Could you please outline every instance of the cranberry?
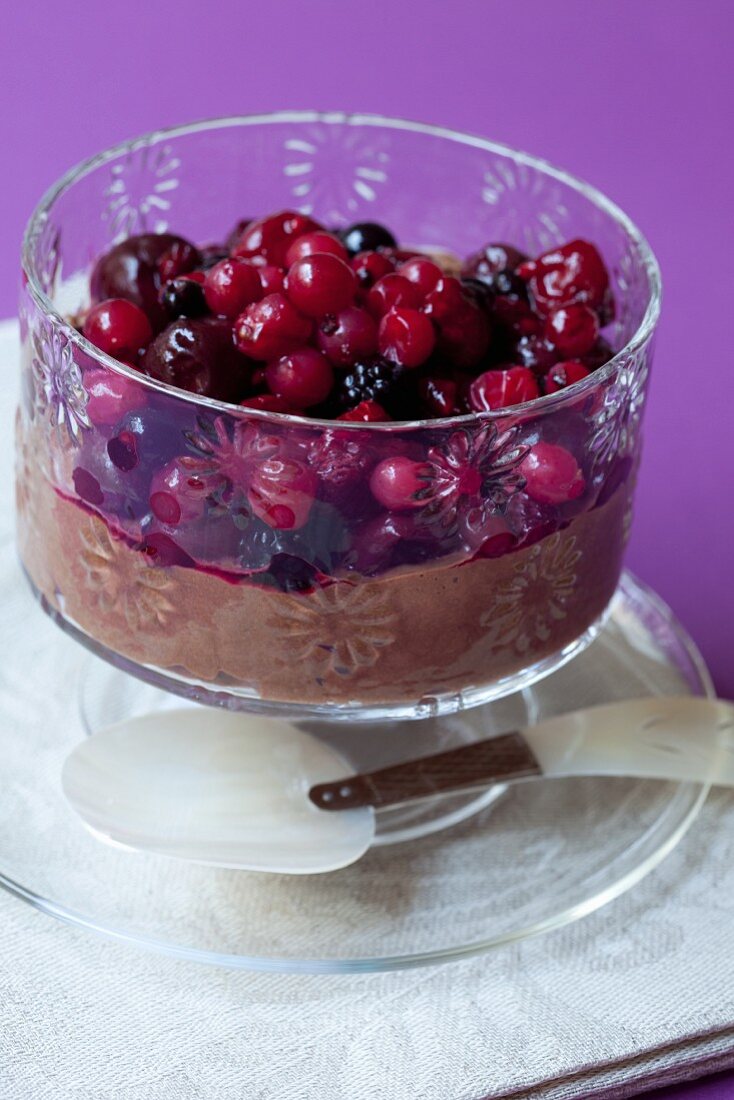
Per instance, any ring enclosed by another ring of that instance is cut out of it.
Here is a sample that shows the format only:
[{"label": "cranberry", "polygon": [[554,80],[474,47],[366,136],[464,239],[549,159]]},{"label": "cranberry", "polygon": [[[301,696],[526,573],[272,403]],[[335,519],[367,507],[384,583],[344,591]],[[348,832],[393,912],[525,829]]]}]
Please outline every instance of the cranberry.
[{"label": "cranberry", "polygon": [[588,376],[590,372],[580,361],[571,360],[556,364],[544,377],[542,381],[544,393],[550,394],[566,388]]},{"label": "cranberry", "polygon": [[139,462],[136,437],[132,431],[124,430],[118,435],[111,438],[107,444],[107,452],[111,461],[115,467],[123,472],[128,472],[135,468]]},{"label": "cranberry", "polygon": [[285,275],[281,268],[270,265],[259,265],[257,269],[262,288],[263,296],[284,291]]},{"label": "cranberry", "polygon": [[153,378],[196,394],[227,401],[236,400],[242,388],[245,365],[233,346],[230,327],[224,322],[206,319],[180,319],[172,323],[149,345],[142,362],[143,370]]},{"label": "cranberry", "polygon": [[167,322],[166,314],[159,302],[158,297],[162,281],[158,267],[158,260],[176,244],[188,244],[181,238],[168,233],[134,235],[115,245],[97,261],[91,275],[90,286],[92,302],[113,298],[124,298],[143,309],[155,330],[163,327]]},{"label": "cranberry", "polygon": [[170,526],[176,526],[182,522],[190,522],[199,518],[204,512],[208,490],[206,482],[187,467],[186,459],[171,460],[165,467],[154,474],[151,480],[149,499],[152,512],[160,522]]},{"label": "cranberry", "polygon": [[599,308],[604,303],[609,283],[608,275],[602,259],[596,248],[587,241],[578,239],[543,254],[537,260],[524,262],[518,269],[518,274],[526,280],[537,312],[543,316],[562,306],[578,302],[586,303],[592,308]]},{"label": "cranberry", "polygon": [[357,288],[357,280],[355,274],[345,262],[334,255],[326,253],[317,253],[297,261],[289,268],[286,280],[286,291],[293,304],[304,314],[311,317],[321,317],[328,313],[336,313],[353,303]]},{"label": "cranberry", "polygon": [[419,393],[428,412],[433,416],[444,417],[452,415],[456,412],[459,398],[457,381],[453,379],[435,378],[430,377],[421,380],[419,387]]},{"label": "cranberry", "polygon": [[327,315],[318,327],[316,337],[319,349],[335,365],[346,366],[377,353],[377,324],[367,311],[357,307],[351,306],[334,315]]},{"label": "cranberry", "polygon": [[444,275],[442,269],[433,261],[424,257],[415,257],[403,263],[398,268],[398,274],[407,279],[417,286],[423,298],[433,290]]},{"label": "cranberry", "polygon": [[311,322],[300,314],[283,294],[274,293],[247,307],[237,319],[234,329],[236,345],[242,353],[260,361],[267,361],[284,356],[304,345],[310,337],[312,328]]},{"label": "cranberry", "polygon": [[513,346],[511,354],[512,360],[518,364],[528,368],[540,375],[545,374],[555,363],[559,359],[555,347],[542,337],[535,335],[527,335],[521,337]]},{"label": "cranberry", "polygon": [[214,313],[232,319],[236,318],[247,306],[261,299],[264,295],[262,284],[257,267],[244,259],[225,259],[213,266],[206,274],[204,286],[204,295],[209,309]]},{"label": "cranberry", "polygon": [[102,351],[112,356],[125,359],[135,359],[139,351],[149,343],[153,334],[148,318],[141,308],[128,300],[120,298],[113,298],[93,306],[87,315],[83,328],[83,334],[92,343]]},{"label": "cranberry", "polygon": [[202,258],[200,251],[192,244],[184,240],[177,240],[166,250],[157,262],[157,266],[161,282],[164,283],[192,271],[199,266]]},{"label": "cranberry", "polygon": [[599,324],[597,316],[594,311],[584,304],[577,303],[560,308],[549,315],[545,324],[545,338],[554,344],[560,354],[569,358],[582,357],[592,349],[596,342],[599,331]]},{"label": "cranberry", "polygon": [[167,282],[162,288],[159,296],[161,304],[170,318],[187,317],[192,318],[205,315],[208,311],[202,284],[194,278],[193,275],[180,276]]},{"label": "cranberry", "polygon": [[434,348],[436,337],[434,328],[429,318],[417,310],[404,307],[395,307],[381,319],[378,332],[378,345],[380,353],[386,358],[408,368],[417,367],[427,360]]},{"label": "cranberry", "polygon": [[394,261],[384,254],[376,251],[359,252],[351,261],[351,266],[356,275],[361,288],[368,291],[376,282],[386,275],[394,273],[395,267]]},{"label": "cranberry", "polygon": [[286,530],[301,528],[307,521],[317,491],[317,480],[315,474],[303,463],[291,458],[280,457],[276,454],[256,466],[252,472],[247,494],[253,513],[271,527]]},{"label": "cranberry", "polygon": [[232,250],[232,255],[246,258],[259,257],[261,261],[276,266],[285,266],[287,250],[296,238],[321,229],[319,224],[307,216],[291,211],[284,211],[250,223]]},{"label": "cranberry", "polygon": [[583,476],[574,456],[566,449],[558,445],[541,441],[532,446],[517,468],[525,480],[525,491],[528,496],[539,503],[556,505],[576,499],[584,493],[585,483]]},{"label": "cranberry", "polygon": [[84,375],[84,386],[88,396],[87,405],[87,414],[92,424],[102,427],[110,427],[119,423],[126,415],[143,407],[146,399],[144,388],[121,375],[116,374],[105,368],[91,370]]},{"label": "cranberry", "polygon": [[369,291],[366,301],[367,310],[376,318],[381,318],[394,307],[401,306],[417,309],[422,305],[423,296],[418,287],[403,276],[396,273],[390,273],[380,278]]},{"label": "cranberry", "polygon": [[370,490],[379,503],[390,510],[399,511],[415,509],[423,506],[426,487],[427,466],[404,456],[396,456],[383,459],[373,470],[370,480]]},{"label": "cranberry", "polygon": [[462,265],[461,272],[462,276],[475,279],[492,286],[494,277],[501,272],[512,272],[528,258],[517,249],[510,245],[497,243],[491,243],[469,256]]},{"label": "cranberry", "polygon": [[486,316],[479,308],[465,300],[460,309],[441,324],[438,348],[440,353],[450,359],[455,366],[463,368],[472,368],[477,366],[485,356],[490,343],[490,327]]},{"label": "cranberry", "polygon": [[469,390],[469,403],[473,411],[489,411],[508,407],[530,401],[540,395],[538,383],[532,371],[520,366],[515,366],[508,369],[490,370],[478,376],[472,383]]},{"label": "cranberry", "polygon": [[241,406],[269,412],[280,413],[290,413],[294,411],[285,399],[281,395],[269,394],[259,394],[239,401]]},{"label": "cranberry", "polygon": [[272,393],[281,397],[294,408],[306,408],[322,403],[330,393],[333,383],[333,374],[331,365],[325,357],[314,349],[306,347],[276,361],[270,363],[266,369],[266,378],[268,386]]},{"label": "cranberry", "polygon": [[424,312],[429,316],[440,326],[462,312],[468,303],[459,280],[452,276],[442,276],[425,298]]},{"label": "cranberry", "polygon": [[380,224],[368,222],[354,224],[344,230],[340,231],[340,236],[350,254],[354,255],[364,251],[374,251],[381,248],[397,248],[397,243],[392,233]]},{"label": "cranberry", "polygon": [[345,421],[358,422],[385,422],[390,420],[390,418],[383,408],[375,401],[367,400],[361,402],[355,407],[341,414],[337,419]]},{"label": "cranberry", "polygon": [[325,253],[334,255],[346,262],[350,255],[341,241],[334,235],[325,231],[318,231],[300,236],[290,245],[286,254],[284,266],[289,267],[299,260],[316,253]]}]

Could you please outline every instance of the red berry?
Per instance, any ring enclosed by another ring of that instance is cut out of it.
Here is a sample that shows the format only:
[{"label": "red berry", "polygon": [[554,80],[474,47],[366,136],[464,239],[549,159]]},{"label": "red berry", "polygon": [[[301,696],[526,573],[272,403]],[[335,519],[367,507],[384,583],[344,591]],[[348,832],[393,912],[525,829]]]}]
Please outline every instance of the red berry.
[{"label": "red berry", "polygon": [[333,385],[333,371],[327,359],[315,349],[306,347],[269,364],[265,372],[267,384],[271,392],[281,397],[294,408],[306,408],[319,404],[326,399]]},{"label": "red berry", "polygon": [[337,419],[339,420],[357,422],[385,422],[391,419],[382,407],[375,401],[367,400],[361,402],[355,407],[341,414]]},{"label": "red berry", "polygon": [[263,289],[257,268],[249,261],[235,258],[223,260],[212,267],[205,275],[204,294],[208,307],[214,313],[234,320],[247,306],[263,297]]},{"label": "red berry", "polygon": [[408,368],[418,367],[428,359],[435,345],[436,335],[430,319],[416,309],[397,307],[392,309],[381,319],[378,334],[378,346],[380,353],[387,359]]},{"label": "red berry", "polygon": [[105,353],[120,358],[134,359],[141,350],[150,342],[153,334],[149,320],[141,308],[127,299],[113,298],[101,302],[89,310],[83,328],[83,334],[88,340]]},{"label": "red berry", "polygon": [[541,441],[534,445],[518,466],[518,470],[526,480],[525,493],[532,499],[541,504],[560,504],[576,499],[582,495],[585,489],[585,481],[574,456],[563,447]]},{"label": "red berry", "polygon": [[462,266],[461,273],[463,277],[476,279],[489,285],[493,285],[494,276],[501,272],[514,271],[527,257],[513,246],[497,243],[489,243],[482,249],[468,257]]},{"label": "red berry", "polygon": [[542,380],[543,390],[547,395],[568,387],[588,376],[590,372],[584,364],[574,360],[559,363],[552,367]]},{"label": "red berry", "polygon": [[174,459],[154,474],[151,480],[149,500],[152,512],[159,521],[167,525],[175,526],[182,522],[190,522],[197,519],[203,514],[209,489],[205,481],[187,468],[185,459]]},{"label": "red berry", "polygon": [[489,411],[508,407],[529,401],[541,395],[534,373],[525,367],[515,366],[508,369],[489,370],[478,376],[472,383],[469,390],[469,401],[472,411]]},{"label": "red berry", "polygon": [[380,278],[369,291],[366,301],[366,306],[368,310],[374,317],[379,319],[395,306],[404,306],[416,309],[420,307],[423,301],[423,296],[417,286],[401,275],[394,273],[390,273]]},{"label": "red berry", "polygon": [[285,266],[289,267],[299,260],[316,253],[324,253],[333,254],[346,262],[349,258],[349,253],[341,241],[334,235],[325,231],[318,231],[298,237],[289,247],[285,257]]},{"label": "red berry", "polygon": [[264,411],[278,413],[293,413],[293,409],[284,398],[278,395],[268,393],[266,394],[260,394],[241,400],[240,405],[247,408],[258,409]]},{"label": "red berry", "polygon": [[511,350],[511,359],[516,363],[532,370],[539,375],[545,374],[558,360],[557,348],[540,336],[534,335],[526,335],[517,340]]},{"label": "red berry", "polygon": [[323,229],[319,224],[307,216],[291,211],[284,211],[250,223],[232,250],[232,256],[251,257],[260,257],[261,261],[274,266],[284,266],[288,249],[295,239],[303,235]]},{"label": "red berry", "polygon": [[87,413],[91,423],[97,426],[114,426],[129,413],[142,408],[145,403],[145,390],[128,379],[109,370],[101,368],[84,373],[84,387],[88,396],[87,405]]},{"label": "red berry", "polygon": [[424,298],[435,288],[437,284],[444,276],[443,270],[434,262],[426,257],[417,256],[399,265],[398,274],[415,284]]},{"label": "red berry", "polygon": [[599,333],[599,322],[596,313],[585,304],[578,303],[559,308],[549,315],[545,324],[545,338],[554,344],[560,354],[569,358],[582,357],[594,347]]},{"label": "red berry", "polygon": [[310,338],[312,327],[311,322],[300,314],[283,294],[274,293],[247,307],[237,319],[234,328],[236,346],[243,354],[260,361],[267,361],[279,358],[303,346]]},{"label": "red berry", "polygon": [[327,315],[317,329],[316,338],[319,349],[334,365],[345,366],[350,365],[358,360],[372,356],[377,350],[377,326],[375,321],[366,310],[354,306],[350,306],[334,315]]},{"label": "red berry", "polygon": [[370,480],[370,488],[377,501],[388,509],[398,511],[409,510],[421,507],[426,488],[426,465],[404,456],[397,456],[384,459],[373,470]]},{"label": "red berry", "polygon": [[355,273],[361,288],[368,291],[380,278],[395,272],[395,264],[391,258],[380,252],[374,251],[359,252],[352,258],[350,266]]},{"label": "red berry", "polygon": [[297,261],[289,268],[286,280],[286,291],[293,304],[303,313],[311,317],[321,317],[328,313],[336,313],[352,304],[357,290],[357,280],[355,274],[345,262],[334,255],[326,253],[317,253]]},{"label": "red berry", "polygon": [[434,416],[444,417],[452,415],[456,412],[458,400],[458,383],[454,379],[434,378],[426,378],[421,380],[419,387],[419,393],[429,413]]},{"label": "red berry", "polygon": [[605,304],[609,280],[603,260],[595,247],[587,241],[577,239],[543,254],[536,260],[525,262],[519,266],[518,273],[527,283],[537,312],[544,317],[557,308],[577,302],[583,302],[595,309]]},{"label": "red berry", "polygon": [[440,353],[450,359],[453,365],[462,368],[473,368],[479,364],[487,352],[490,342],[490,325],[485,314],[466,300],[461,307],[441,324],[438,349]]},{"label": "red berry", "polygon": [[258,265],[256,269],[258,273],[262,287],[263,295],[284,292],[284,287],[285,275],[282,268],[269,265]]},{"label": "red berry", "polygon": [[429,316],[439,325],[446,323],[455,316],[460,314],[468,303],[459,280],[452,276],[442,276],[425,298],[424,312]]},{"label": "red berry", "polygon": [[227,401],[237,401],[243,391],[247,364],[237,352],[232,342],[232,332],[228,322],[212,318],[191,319],[181,318],[163,330],[147,348],[142,361],[143,370],[151,377],[193,393]]},{"label": "red berry", "polygon": [[202,257],[198,249],[187,241],[181,239],[174,242],[163,254],[158,260],[157,265],[161,283],[192,272],[199,266]]},{"label": "red berry", "polygon": [[255,515],[273,528],[288,530],[300,528],[306,523],[316,494],[317,482],[315,474],[304,464],[294,459],[284,458],[276,454],[256,466],[252,472],[248,489],[248,499]]}]

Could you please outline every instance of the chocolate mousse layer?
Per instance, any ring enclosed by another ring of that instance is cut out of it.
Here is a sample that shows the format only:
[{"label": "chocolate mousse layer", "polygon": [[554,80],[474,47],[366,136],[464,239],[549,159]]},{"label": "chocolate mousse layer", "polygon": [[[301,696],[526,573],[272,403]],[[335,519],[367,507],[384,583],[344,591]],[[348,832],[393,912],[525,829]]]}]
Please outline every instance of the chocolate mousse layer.
[{"label": "chocolate mousse layer", "polygon": [[158,565],[113,532],[99,516],[60,495],[37,473],[19,486],[19,547],[26,569],[39,592],[71,622],[97,642],[133,662],[207,684],[214,689],[240,691],[274,702],[310,704],[407,704],[429,696],[481,688],[550,657],[574,641],[603,613],[615,590],[620,575],[627,494],[623,485],[604,505],[574,517],[569,525],[532,545],[497,558],[395,571],[370,580],[342,579],[304,593],[285,593],[244,578],[237,581],[195,568]]}]

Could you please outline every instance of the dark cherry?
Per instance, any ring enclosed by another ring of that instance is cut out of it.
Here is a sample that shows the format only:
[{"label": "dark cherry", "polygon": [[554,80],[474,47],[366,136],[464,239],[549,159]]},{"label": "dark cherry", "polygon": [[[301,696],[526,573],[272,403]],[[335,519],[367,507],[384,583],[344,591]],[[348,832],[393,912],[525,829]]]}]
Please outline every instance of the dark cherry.
[{"label": "dark cherry", "polygon": [[455,367],[469,369],[476,368],[485,356],[490,344],[490,325],[486,314],[474,304],[465,300],[460,307],[441,324],[438,345],[438,352],[450,360]]},{"label": "dark cherry", "polygon": [[238,318],[234,327],[236,345],[243,354],[259,361],[269,361],[290,354],[308,342],[312,329],[312,323],[300,313],[283,294],[274,293],[251,305]]},{"label": "dark cherry", "polygon": [[439,378],[429,377],[421,380],[419,384],[419,393],[426,411],[430,416],[439,417],[451,416],[456,413],[459,401],[459,384],[454,378]]},{"label": "dark cherry", "polygon": [[193,271],[200,266],[202,257],[199,249],[188,241],[183,240],[174,242],[159,259],[157,265],[161,282],[163,283]]},{"label": "dark cherry", "polygon": [[157,262],[175,245],[189,244],[182,238],[168,233],[134,235],[115,245],[97,261],[91,275],[90,284],[91,299],[94,303],[111,298],[124,298],[143,309],[155,330],[162,328],[168,321],[167,315],[160,303],[158,297],[162,282]]},{"label": "dark cherry", "polygon": [[557,308],[579,302],[584,303],[596,310],[606,302],[609,283],[608,275],[603,260],[594,245],[582,239],[577,239],[543,254],[535,260],[526,261],[518,267],[518,273],[527,283],[536,311],[542,316],[546,316]]},{"label": "dark cherry", "polygon": [[232,344],[231,328],[226,322],[206,318],[202,319],[179,319],[171,324],[148,346],[142,361],[143,369],[150,377],[196,394],[227,401],[236,400],[243,387],[247,365]]},{"label": "dark cherry", "polygon": [[512,272],[527,259],[526,255],[511,245],[499,243],[489,243],[483,248],[469,256],[462,265],[461,272],[462,276],[472,278],[491,285],[494,278],[498,273],[507,272]]},{"label": "dark cherry", "polygon": [[188,276],[183,276],[171,280],[164,285],[160,293],[160,301],[170,319],[175,319],[181,317],[195,318],[205,315],[208,311],[202,284]]},{"label": "dark cherry", "polygon": [[372,251],[382,248],[397,248],[397,242],[392,233],[381,224],[370,222],[363,222],[354,224],[338,233],[351,256],[364,251]]},{"label": "dark cherry", "polygon": [[99,303],[91,308],[86,317],[83,327],[83,335],[100,350],[114,357],[126,360],[135,360],[138,354],[150,341],[153,335],[150,323],[144,311],[138,306],[123,298],[113,298]]}]

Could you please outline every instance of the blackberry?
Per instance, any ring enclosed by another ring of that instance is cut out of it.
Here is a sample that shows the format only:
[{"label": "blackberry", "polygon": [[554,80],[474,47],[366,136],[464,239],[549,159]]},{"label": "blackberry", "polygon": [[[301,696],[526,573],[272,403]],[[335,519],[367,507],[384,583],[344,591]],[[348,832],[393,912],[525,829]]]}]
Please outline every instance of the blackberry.
[{"label": "blackberry", "polygon": [[403,375],[403,368],[379,356],[375,356],[362,361],[356,362],[347,372],[340,376],[332,396],[336,413],[340,413],[352,408],[364,401],[375,401],[393,417],[402,405]]}]

